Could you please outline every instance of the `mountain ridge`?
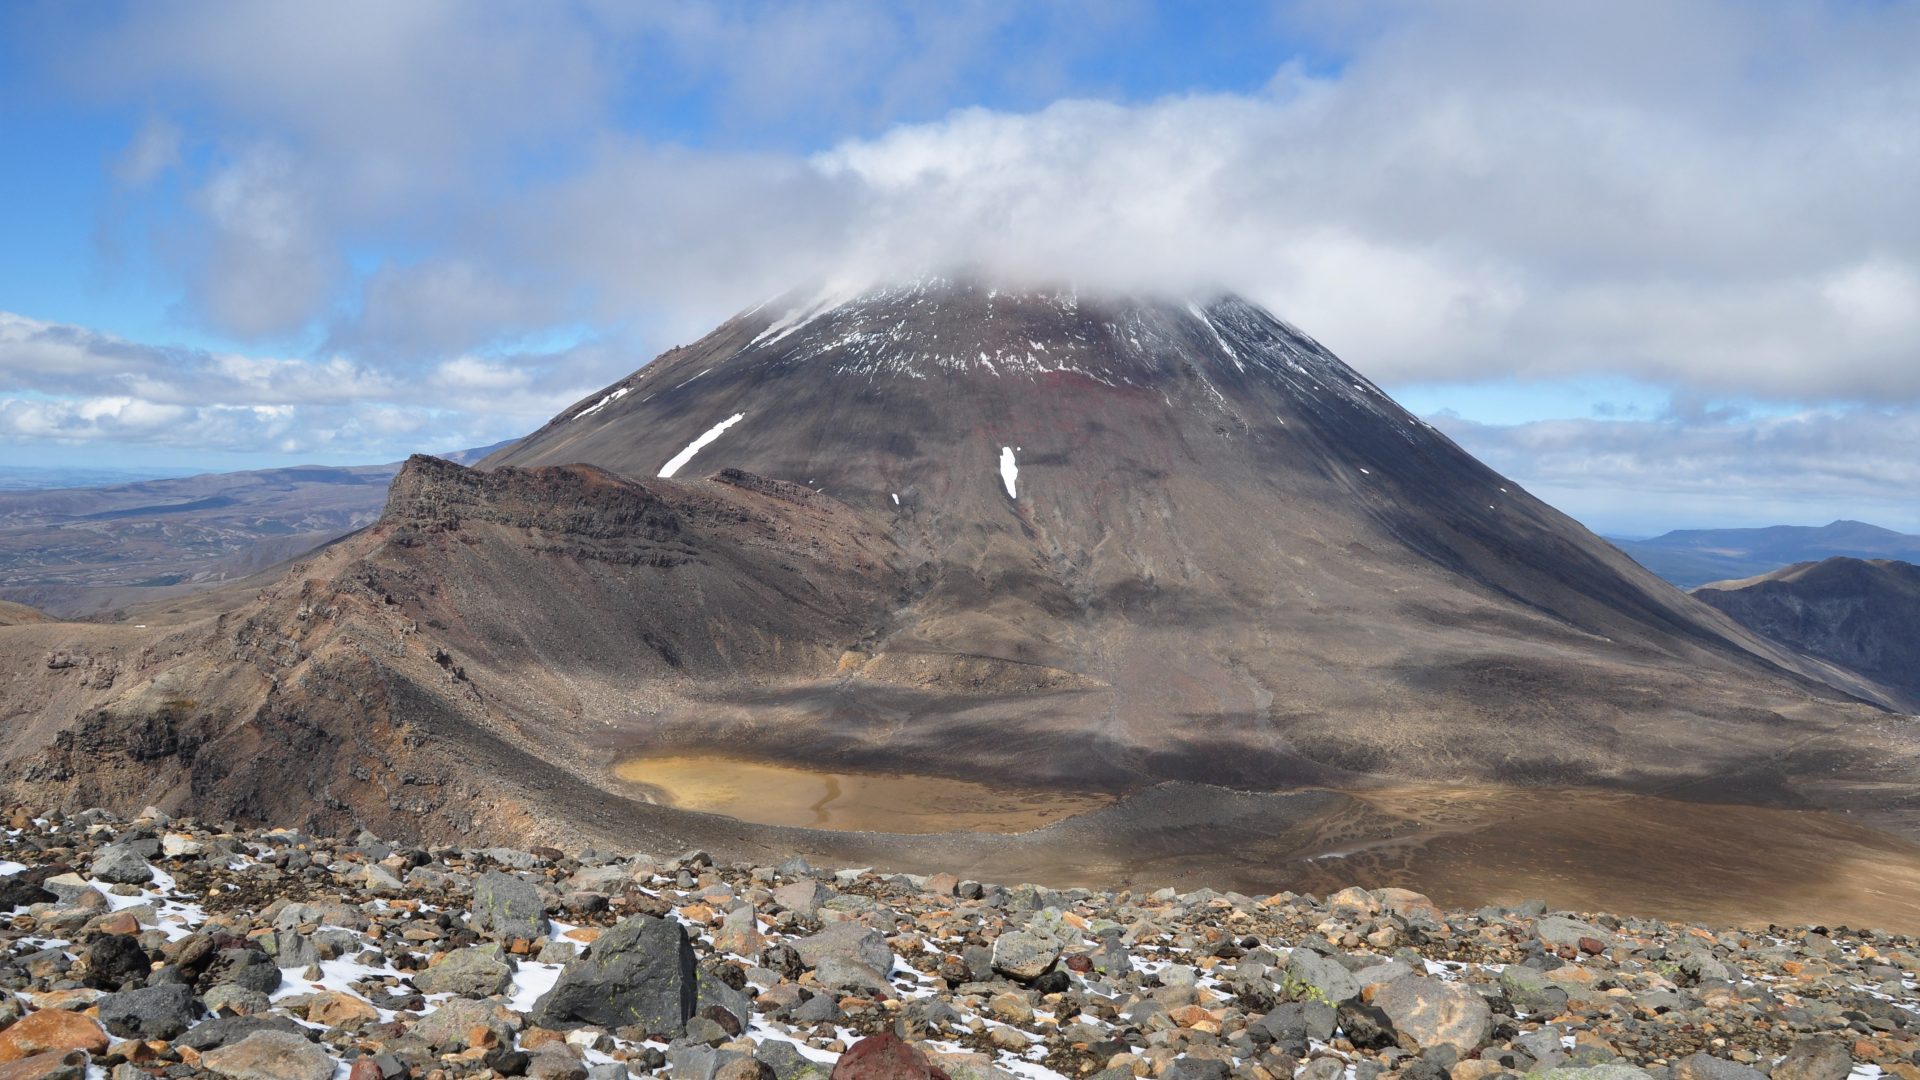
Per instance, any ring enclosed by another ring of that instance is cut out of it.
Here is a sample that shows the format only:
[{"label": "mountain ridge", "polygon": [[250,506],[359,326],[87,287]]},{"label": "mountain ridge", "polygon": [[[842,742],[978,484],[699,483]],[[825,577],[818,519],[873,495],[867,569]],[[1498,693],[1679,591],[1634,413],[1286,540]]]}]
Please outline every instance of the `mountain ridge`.
[{"label": "mountain ridge", "polygon": [[1860,521],[1840,519],[1823,526],[1773,526],[1753,528],[1676,530],[1645,540],[1611,538],[1613,543],[1646,567],[1682,588],[1695,588],[1711,582],[1737,580],[1763,574],[1788,565],[1839,556],[1862,558],[1884,557],[1920,561],[1920,535],[1909,535]]},{"label": "mountain ridge", "polygon": [[1816,562],[1802,562],[1747,579],[1712,583],[1693,590],[1693,594],[1760,634],[1853,671],[1902,693],[1899,704],[1910,710],[1920,710],[1920,566],[1894,559],[1867,560],[1837,556]]}]

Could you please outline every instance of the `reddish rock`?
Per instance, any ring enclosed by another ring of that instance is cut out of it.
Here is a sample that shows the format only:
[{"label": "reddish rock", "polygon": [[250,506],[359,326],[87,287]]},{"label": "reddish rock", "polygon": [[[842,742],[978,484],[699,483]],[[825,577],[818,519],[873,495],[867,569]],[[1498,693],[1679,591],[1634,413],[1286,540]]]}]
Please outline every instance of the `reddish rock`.
[{"label": "reddish rock", "polygon": [[0,1064],[0,1080],[84,1080],[89,1060],[85,1052],[73,1050],[64,1052],[56,1051]]},{"label": "reddish rock", "polygon": [[1606,945],[1601,941],[1591,937],[1581,937],[1577,943],[1579,950],[1589,955],[1597,955],[1604,952]]},{"label": "reddish rock", "polygon": [[94,1019],[80,1014],[54,1009],[42,1009],[27,1015],[0,1033],[0,1062],[15,1061],[46,1054],[80,1050],[90,1053],[103,1053],[109,1044],[108,1035]]},{"label": "reddish rock", "polygon": [[932,1064],[919,1049],[890,1033],[881,1033],[861,1040],[850,1048],[835,1065],[830,1080],[951,1080],[945,1072]]}]

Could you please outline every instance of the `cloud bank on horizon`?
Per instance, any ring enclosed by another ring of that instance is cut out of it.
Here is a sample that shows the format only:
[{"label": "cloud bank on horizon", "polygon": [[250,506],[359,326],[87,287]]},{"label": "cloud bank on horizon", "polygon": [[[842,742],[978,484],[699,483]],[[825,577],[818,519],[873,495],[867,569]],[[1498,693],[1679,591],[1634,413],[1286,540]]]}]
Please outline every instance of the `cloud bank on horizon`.
[{"label": "cloud bank on horizon", "polygon": [[[0,439],[17,446],[129,446],[382,458],[420,445],[506,438],[737,309],[812,277],[888,277],[963,264],[1009,278],[1124,289],[1233,288],[1300,325],[1378,381],[1458,404],[1435,420],[1473,450],[1591,519],[1712,505],[1721,520],[1799,519],[1842,510],[1920,529],[1909,447],[1920,410],[1920,171],[1920,7],[1908,4],[1380,2],[1213,5],[1201,26],[1183,6],[1059,2],[476,5],[424,0],[406,5],[161,4],[17,14],[5,37],[34,62],[0,91],[53,115],[76,109],[119,134],[110,158],[74,165],[101,174],[89,229],[122,282],[115,302],[0,318]],[[1640,416],[1555,414],[1552,384],[1598,374],[1630,381],[1681,403]],[[1474,388],[1503,381],[1544,388],[1532,415],[1475,411]],[[108,329],[174,327],[141,342]],[[74,270],[76,296],[102,271]]]}]

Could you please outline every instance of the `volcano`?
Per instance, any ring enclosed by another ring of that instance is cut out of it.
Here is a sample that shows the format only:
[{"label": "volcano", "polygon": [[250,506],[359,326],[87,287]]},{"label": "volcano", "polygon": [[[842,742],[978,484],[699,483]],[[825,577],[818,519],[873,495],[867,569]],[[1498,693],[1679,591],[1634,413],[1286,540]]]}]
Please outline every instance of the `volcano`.
[{"label": "volcano", "polygon": [[[747,312],[556,416],[546,427],[480,463],[482,469],[584,462],[649,483],[730,468],[798,483],[861,511],[900,547],[911,589],[813,692],[779,695],[792,724],[757,725],[745,738],[781,753],[991,771],[1025,780],[1113,785],[1170,777],[1264,788],[1368,773],[1569,782],[1732,765],[1758,721],[1723,725],[1727,715],[1773,715],[1836,699],[1821,679],[1872,699],[1877,690],[1759,639],[1655,578],[1603,541],[1477,461],[1304,334],[1244,299],[1084,298],[1071,291],[1014,292],[938,277],[860,293],[796,294]],[[636,735],[645,741],[699,740],[716,722],[697,705]]]},{"label": "volcano", "polygon": [[[745,857],[799,850],[850,861],[1055,875],[1078,857],[1089,881],[1167,858],[1201,874],[1231,862],[1243,887],[1277,885],[1276,868],[1330,835],[1403,836],[1406,819],[1363,808],[1352,794],[1412,783],[1604,790],[1862,811],[1905,831],[1920,760],[1880,685],[1752,633],[1665,582],[1462,450],[1301,332],[1244,299],[1097,296],[929,277],[882,288],[794,293],[745,312],[583,400],[472,468],[421,456],[404,464],[380,521],[280,571],[179,610],[134,612],[120,625],[0,625],[0,793],[37,804],[186,807],[203,816],[422,837],[569,837],[622,845],[698,843]],[[810,768],[1118,797],[1113,805],[1004,840],[763,827],[667,807],[619,767],[636,758],[707,753]]]}]

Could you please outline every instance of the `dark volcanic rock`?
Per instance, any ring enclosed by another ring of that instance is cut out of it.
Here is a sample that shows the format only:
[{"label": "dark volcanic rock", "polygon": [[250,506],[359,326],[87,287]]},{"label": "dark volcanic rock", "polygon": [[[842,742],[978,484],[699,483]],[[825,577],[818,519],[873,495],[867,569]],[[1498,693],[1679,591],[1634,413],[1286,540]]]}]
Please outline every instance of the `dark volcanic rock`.
[{"label": "dark volcanic rock", "polygon": [[675,921],[636,915],[598,937],[586,956],[569,963],[552,989],[535,1003],[532,1020],[542,1027],[567,1028],[589,1023],[608,1028],[633,1027],[653,1034],[677,1035],[695,1014],[698,997],[694,952],[683,928]]},{"label": "dark volcanic rock", "polygon": [[86,948],[90,984],[103,989],[114,989],[131,980],[144,978],[149,970],[151,960],[136,938],[125,934],[110,934],[97,939]]},{"label": "dark volcanic rock", "polygon": [[100,1020],[110,1033],[124,1038],[171,1039],[188,1030],[200,1012],[190,987],[179,984],[164,984],[108,995],[99,1001]]}]

